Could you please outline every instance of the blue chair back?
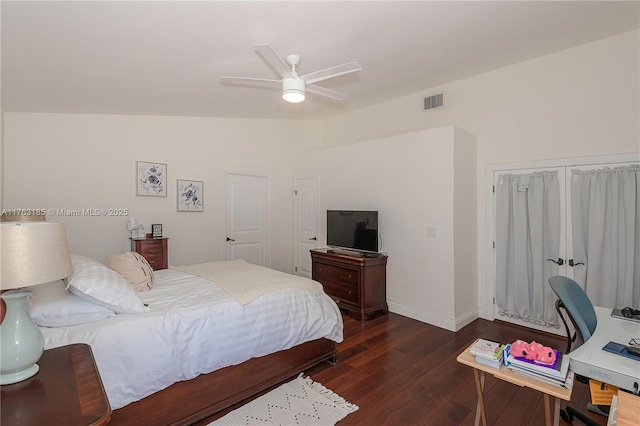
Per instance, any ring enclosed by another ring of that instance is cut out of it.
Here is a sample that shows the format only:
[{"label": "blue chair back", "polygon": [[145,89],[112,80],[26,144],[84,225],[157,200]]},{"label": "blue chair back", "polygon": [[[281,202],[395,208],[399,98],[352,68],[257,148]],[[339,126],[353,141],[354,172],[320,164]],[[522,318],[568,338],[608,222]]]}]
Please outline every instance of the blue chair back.
[{"label": "blue chair back", "polygon": [[551,287],[568,313],[575,327],[582,336],[584,343],[593,335],[596,328],[597,322],[596,314],[593,305],[584,290],[572,279],[564,276],[551,276],[548,281]]}]

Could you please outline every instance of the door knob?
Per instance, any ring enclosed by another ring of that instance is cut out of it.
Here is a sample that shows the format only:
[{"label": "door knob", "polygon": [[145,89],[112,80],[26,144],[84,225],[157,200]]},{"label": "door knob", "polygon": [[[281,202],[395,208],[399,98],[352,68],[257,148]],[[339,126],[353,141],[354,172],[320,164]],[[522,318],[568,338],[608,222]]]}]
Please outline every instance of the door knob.
[{"label": "door knob", "polygon": [[315,237],[311,237],[313,238],[309,238],[309,240],[313,240],[314,241],[318,239]]},{"label": "door knob", "polygon": [[227,242],[231,241],[235,241],[236,240],[229,237],[226,237],[226,241],[229,241]]}]

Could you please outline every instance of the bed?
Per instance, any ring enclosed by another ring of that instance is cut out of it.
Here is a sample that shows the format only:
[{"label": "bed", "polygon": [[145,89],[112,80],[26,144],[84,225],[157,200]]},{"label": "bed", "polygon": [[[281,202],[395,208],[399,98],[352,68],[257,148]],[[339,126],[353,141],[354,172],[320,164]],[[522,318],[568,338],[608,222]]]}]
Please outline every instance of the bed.
[{"label": "bed", "polygon": [[[335,343],[342,341],[342,319],[338,307],[322,290],[317,282],[239,261],[226,261],[154,272],[153,287],[148,291],[135,293],[141,304],[126,309],[140,309],[135,313],[118,312],[103,319],[75,325],[40,327],[44,335],[46,349],[73,343],[86,343],[90,345],[113,411],[111,424],[189,424],[230,406],[285,380],[320,362],[336,360]],[[257,292],[244,285],[230,289],[226,286],[232,281],[242,282],[264,274],[268,277],[260,283],[270,282],[270,292],[264,288]],[[302,288],[292,288],[289,283],[279,284],[280,279],[302,281]],[[72,292],[86,301],[97,303],[95,296]],[[78,271],[78,257],[73,257],[74,271],[72,282]],[[113,309],[113,304],[101,303]],[[42,298],[34,294],[35,301]]]}]

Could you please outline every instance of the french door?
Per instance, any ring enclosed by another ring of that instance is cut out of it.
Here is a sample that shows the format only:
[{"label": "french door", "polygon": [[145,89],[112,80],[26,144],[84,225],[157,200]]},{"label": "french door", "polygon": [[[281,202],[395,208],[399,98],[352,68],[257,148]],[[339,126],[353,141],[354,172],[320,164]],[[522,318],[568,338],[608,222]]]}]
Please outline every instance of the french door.
[{"label": "french door", "polygon": [[554,307],[555,299],[553,292],[547,283],[549,277],[555,275],[566,275],[566,249],[565,180],[566,170],[562,167],[549,168],[506,170],[494,174],[495,246],[495,291],[494,316],[498,319],[542,330],[558,325],[558,317]]},{"label": "french door", "polygon": [[548,278],[553,275],[564,275],[575,279],[587,293],[595,305],[611,307],[636,306],[640,301],[640,272],[636,266],[640,264],[640,181],[637,162],[619,162],[556,167],[498,170],[493,172],[494,260],[493,305],[495,318],[546,331],[562,333],[554,306],[556,297],[548,285]]}]

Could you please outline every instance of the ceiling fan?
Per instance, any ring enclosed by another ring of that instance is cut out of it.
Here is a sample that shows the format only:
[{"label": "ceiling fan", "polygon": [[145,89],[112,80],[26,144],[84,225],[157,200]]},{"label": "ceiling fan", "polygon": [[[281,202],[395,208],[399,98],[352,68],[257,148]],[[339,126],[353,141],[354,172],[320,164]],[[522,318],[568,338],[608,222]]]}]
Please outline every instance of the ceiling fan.
[{"label": "ceiling fan", "polygon": [[307,74],[302,76],[298,76],[296,68],[300,62],[300,55],[289,55],[285,58],[286,63],[277,55],[270,45],[266,44],[259,44],[254,47],[274,69],[282,76],[282,80],[254,78],[221,76],[220,78],[223,83],[251,83],[271,85],[279,84],[282,88],[282,96],[285,101],[293,103],[302,102],[305,98],[306,91],[341,101],[347,98],[347,95],[313,84],[317,82],[360,70],[363,68],[355,61]]}]

